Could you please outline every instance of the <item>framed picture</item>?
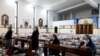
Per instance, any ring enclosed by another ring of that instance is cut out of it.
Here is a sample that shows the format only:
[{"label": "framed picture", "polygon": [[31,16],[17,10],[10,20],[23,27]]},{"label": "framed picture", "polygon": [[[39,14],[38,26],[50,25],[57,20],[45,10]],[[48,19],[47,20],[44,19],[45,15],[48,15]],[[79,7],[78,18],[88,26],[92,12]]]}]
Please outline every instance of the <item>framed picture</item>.
[{"label": "framed picture", "polygon": [[29,23],[27,22],[29,21],[25,21],[24,24],[25,28],[27,28]]},{"label": "framed picture", "polygon": [[3,14],[1,17],[1,26],[2,24],[5,28],[8,24],[9,26],[9,16],[7,14]]},{"label": "framed picture", "polygon": [[43,27],[43,19],[41,17],[39,20],[39,26],[40,28]]}]

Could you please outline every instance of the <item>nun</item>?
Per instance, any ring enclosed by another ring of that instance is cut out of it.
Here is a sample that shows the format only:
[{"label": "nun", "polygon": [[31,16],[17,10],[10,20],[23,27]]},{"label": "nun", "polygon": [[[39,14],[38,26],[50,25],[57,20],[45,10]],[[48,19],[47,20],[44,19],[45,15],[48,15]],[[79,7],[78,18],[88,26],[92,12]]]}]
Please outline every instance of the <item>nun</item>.
[{"label": "nun", "polygon": [[33,31],[31,39],[32,39],[32,50],[35,50],[36,54],[39,47],[39,39],[38,41],[39,37],[39,31],[37,25],[34,29],[34,31]]},{"label": "nun", "polygon": [[[50,39],[49,43],[52,44],[60,45],[60,43],[59,39],[58,39],[56,34],[52,34],[54,35],[51,35],[51,39]],[[61,56],[59,54],[59,51],[53,49],[49,49],[49,55]]]},{"label": "nun", "polygon": [[94,52],[94,56],[96,55],[96,47],[92,40],[91,41],[91,37],[88,35],[84,35],[82,39],[83,40],[78,47],[80,49],[89,50]]}]

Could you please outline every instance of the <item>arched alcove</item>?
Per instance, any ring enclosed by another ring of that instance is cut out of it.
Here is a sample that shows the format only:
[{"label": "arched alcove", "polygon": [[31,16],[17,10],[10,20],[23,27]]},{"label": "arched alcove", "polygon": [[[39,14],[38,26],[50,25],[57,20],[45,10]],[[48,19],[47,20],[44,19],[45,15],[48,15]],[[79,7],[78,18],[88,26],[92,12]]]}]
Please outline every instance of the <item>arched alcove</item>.
[{"label": "arched alcove", "polygon": [[7,14],[3,14],[1,17],[1,26],[2,24],[5,28],[8,24],[9,26],[9,16]]},{"label": "arched alcove", "polygon": [[43,19],[41,17],[39,20],[39,26],[40,28],[43,27]]}]

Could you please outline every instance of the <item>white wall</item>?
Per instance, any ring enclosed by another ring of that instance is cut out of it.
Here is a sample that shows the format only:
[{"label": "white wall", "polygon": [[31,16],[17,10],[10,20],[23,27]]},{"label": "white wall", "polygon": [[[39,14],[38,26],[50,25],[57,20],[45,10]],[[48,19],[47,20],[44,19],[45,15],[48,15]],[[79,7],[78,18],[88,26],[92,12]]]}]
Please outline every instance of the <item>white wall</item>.
[{"label": "white wall", "polygon": [[[29,25],[32,25],[33,27],[33,19],[34,15],[32,14],[34,14],[33,10],[33,6],[30,4],[20,1],[19,2],[19,26],[20,24],[24,25],[24,21],[27,20],[29,20]],[[35,8],[35,26],[38,26],[38,22],[41,17],[43,20],[43,25],[46,25],[46,22],[47,10],[41,7],[37,6]],[[23,21],[23,19],[24,19],[24,20]]]},{"label": "white wall", "polygon": [[47,10],[44,8],[40,7],[36,7],[35,10],[35,25],[38,25],[39,19],[42,18],[43,20],[43,26],[47,25],[46,24],[47,14]]},{"label": "white wall", "polygon": [[57,26],[58,27],[62,25],[74,25],[74,20],[66,20],[62,21],[56,21],[52,23],[53,28],[54,27]]},{"label": "white wall", "polygon": [[55,11],[48,11],[48,27],[51,28],[52,28],[52,22],[57,19],[58,19],[57,14]]},{"label": "white wall", "polygon": [[33,10],[32,5],[28,4],[27,3],[22,1],[18,1],[18,25],[21,26],[19,25],[24,25],[24,22],[27,21],[29,22],[29,26],[30,25],[34,24],[32,23],[33,21]]},{"label": "white wall", "polygon": [[80,12],[80,10],[76,12],[75,13],[75,18],[84,18],[91,17],[91,9],[84,9],[86,10],[81,10]]},{"label": "white wall", "polygon": [[[27,20],[29,23],[29,25],[33,26],[33,21],[34,15],[32,14],[34,14],[33,10],[33,6],[31,4],[27,3],[22,0],[19,0],[18,3],[18,26],[23,25],[25,24],[23,23]],[[15,20],[15,1],[13,0],[0,0],[0,8],[1,8],[0,12],[0,16],[4,14],[7,14],[8,15],[10,19],[9,18],[10,24],[13,24],[14,27],[15,22],[14,24]],[[43,25],[46,25],[47,14],[47,10],[44,8],[37,6],[35,8],[35,25],[38,25],[38,21],[40,17],[41,18],[43,19]],[[51,13],[50,12],[50,14],[51,14]],[[1,25],[1,22],[0,24]],[[0,27],[1,27],[2,26],[0,26]]]},{"label": "white wall", "polygon": [[15,22],[14,18],[15,20],[15,12],[13,11],[15,11],[14,7],[15,9],[15,5],[14,1],[9,0],[11,1],[5,0],[0,0],[0,27],[4,27],[2,26],[1,25],[1,17],[3,14],[7,14],[9,16],[9,20],[10,22],[8,23],[14,25],[14,20]]}]

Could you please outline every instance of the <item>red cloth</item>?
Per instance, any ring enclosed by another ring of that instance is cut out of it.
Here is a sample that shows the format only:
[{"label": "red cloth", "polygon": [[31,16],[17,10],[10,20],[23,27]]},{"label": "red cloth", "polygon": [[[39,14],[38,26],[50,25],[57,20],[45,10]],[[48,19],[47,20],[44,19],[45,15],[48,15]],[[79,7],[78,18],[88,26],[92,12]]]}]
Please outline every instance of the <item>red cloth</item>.
[{"label": "red cloth", "polygon": [[13,51],[12,48],[9,48],[6,52],[6,53],[8,56],[12,56],[13,55]]}]

